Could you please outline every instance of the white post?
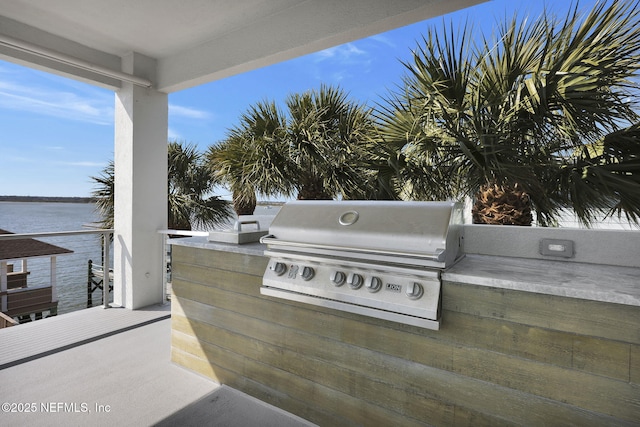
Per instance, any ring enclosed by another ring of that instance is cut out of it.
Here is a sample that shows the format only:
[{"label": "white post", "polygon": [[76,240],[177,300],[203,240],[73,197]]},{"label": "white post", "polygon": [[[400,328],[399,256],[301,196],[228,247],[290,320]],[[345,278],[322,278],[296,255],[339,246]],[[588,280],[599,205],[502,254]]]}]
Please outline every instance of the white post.
[{"label": "white post", "polygon": [[27,273],[27,259],[25,258],[23,258],[22,261],[21,271],[24,273]]},{"label": "white post", "polygon": [[[167,228],[167,155],[168,99],[166,94],[123,82],[121,89],[116,92],[115,120],[115,198],[114,269],[114,304],[134,309],[161,302],[162,275],[161,235],[156,231]],[[155,81],[156,60],[136,53],[123,57],[122,71]]]},{"label": "white post", "polygon": [[7,311],[7,296],[6,294],[8,285],[7,284],[7,261],[0,261],[0,292],[2,295],[0,298],[0,311],[5,312]]},{"label": "white post", "polygon": [[56,288],[57,282],[57,256],[50,256],[50,279],[52,296],[51,301],[54,302],[58,301],[57,292],[57,286]]},{"label": "white post", "polygon": [[169,236],[163,233],[162,232],[163,250],[162,254],[163,258],[163,272],[162,277],[163,275],[162,292],[162,302],[164,305],[167,301],[166,297],[167,293],[167,262],[168,246],[167,241]]}]

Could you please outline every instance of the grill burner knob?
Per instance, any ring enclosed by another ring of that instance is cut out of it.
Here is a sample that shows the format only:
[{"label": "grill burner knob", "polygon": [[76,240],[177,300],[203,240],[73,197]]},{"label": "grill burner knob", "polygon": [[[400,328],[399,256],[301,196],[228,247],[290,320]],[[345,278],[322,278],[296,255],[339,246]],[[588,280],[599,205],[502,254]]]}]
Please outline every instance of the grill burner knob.
[{"label": "grill burner knob", "polygon": [[343,272],[339,271],[333,271],[331,274],[330,279],[335,285],[336,286],[340,286],[344,283],[345,279],[345,275]]},{"label": "grill burner knob", "polygon": [[303,268],[301,276],[303,280],[308,281],[312,279],[314,277],[315,273],[314,269],[311,267],[305,266]]},{"label": "grill burner knob", "polygon": [[279,276],[283,275],[286,271],[286,265],[283,263],[279,262],[275,262],[270,266],[270,270],[272,270],[275,274]]},{"label": "grill burner knob", "polygon": [[365,286],[369,292],[376,292],[380,290],[381,288],[382,282],[380,278],[373,276],[372,277],[368,277],[365,282]]},{"label": "grill burner knob", "polygon": [[348,276],[347,280],[347,284],[353,289],[358,289],[362,286],[363,282],[363,278],[361,275],[354,273],[350,273]]},{"label": "grill burner knob", "polygon": [[411,299],[419,299],[423,294],[423,286],[416,282],[411,283],[413,284],[407,284],[406,295]]}]

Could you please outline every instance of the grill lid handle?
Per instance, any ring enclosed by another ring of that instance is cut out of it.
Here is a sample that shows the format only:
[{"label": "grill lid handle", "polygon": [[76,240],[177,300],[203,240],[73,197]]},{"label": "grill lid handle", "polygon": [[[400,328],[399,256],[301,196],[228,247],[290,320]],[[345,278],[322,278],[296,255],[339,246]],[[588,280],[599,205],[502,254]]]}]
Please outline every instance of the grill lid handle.
[{"label": "grill lid handle", "polygon": [[257,225],[256,226],[256,230],[260,230],[260,226],[259,221],[255,220],[242,220],[244,221],[236,220],[234,224],[234,231],[238,231],[238,232],[242,231],[242,225],[253,224]]},{"label": "grill lid handle", "polygon": [[272,246],[277,246],[310,249],[320,249],[336,251],[353,252],[368,254],[401,256],[403,257],[423,259],[440,262],[444,262],[446,257],[446,253],[445,249],[438,249],[432,254],[424,254],[408,252],[358,248],[321,244],[311,244],[296,242],[279,240],[273,235],[265,235],[260,238],[260,243]]}]

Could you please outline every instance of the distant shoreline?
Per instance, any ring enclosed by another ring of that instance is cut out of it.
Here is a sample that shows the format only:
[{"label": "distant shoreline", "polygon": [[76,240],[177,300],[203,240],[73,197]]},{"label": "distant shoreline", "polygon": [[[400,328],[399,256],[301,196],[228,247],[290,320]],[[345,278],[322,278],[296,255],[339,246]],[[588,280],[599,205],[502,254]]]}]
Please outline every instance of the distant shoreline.
[{"label": "distant shoreline", "polygon": [[64,203],[91,203],[95,201],[92,197],[58,197],[36,196],[0,196],[0,202],[41,202]]},{"label": "distant shoreline", "polygon": [[[59,197],[37,196],[0,196],[0,202],[40,202],[63,203],[91,203],[95,202],[95,199],[90,197]],[[268,205],[279,206],[284,204],[284,201],[260,201],[256,204],[262,206]]]}]

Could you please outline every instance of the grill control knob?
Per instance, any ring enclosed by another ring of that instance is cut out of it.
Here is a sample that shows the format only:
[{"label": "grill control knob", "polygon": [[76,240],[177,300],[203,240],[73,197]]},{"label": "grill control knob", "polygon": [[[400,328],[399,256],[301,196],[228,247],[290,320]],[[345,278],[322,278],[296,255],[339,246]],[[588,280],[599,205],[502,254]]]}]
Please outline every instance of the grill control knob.
[{"label": "grill control knob", "polygon": [[314,269],[311,267],[305,266],[302,271],[301,276],[303,280],[308,281],[312,279],[314,277],[315,273]]},{"label": "grill control knob", "polygon": [[331,274],[330,278],[331,282],[333,282],[335,286],[340,286],[344,283],[345,279],[345,275],[343,272],[339,271],[333,271]]},{"label": "grill control knob", "polygon": [[416,282],[407,285],[406,294],[410,299],[418,299],[422,296],[424,291],[422,285]]},{"label": "grill control knob", "polygon": [[365,287],[366,287],[368,291],[373,293],[379,291],[381,288],[382,282],[380,278],[373,276],[372,277],[368,277],[365,282]]},{"label": "grill control knob", "polygon": [[347,278],[347,284],[353,289],[358,289],[362,286],[363,282],[363,277],[360,275],[356,273],[350,273]]},{"label": "grill control knob", "polygon": [[276,275],[280,276],[283,275],[286,271],[286,265],[283,263],[279,262],[275,262],[269,267],[271,271],[273,271]]}]

